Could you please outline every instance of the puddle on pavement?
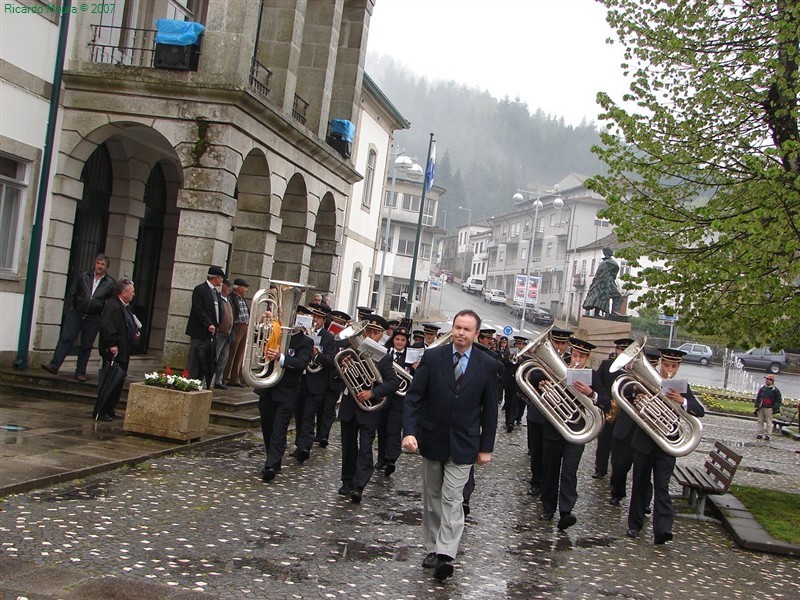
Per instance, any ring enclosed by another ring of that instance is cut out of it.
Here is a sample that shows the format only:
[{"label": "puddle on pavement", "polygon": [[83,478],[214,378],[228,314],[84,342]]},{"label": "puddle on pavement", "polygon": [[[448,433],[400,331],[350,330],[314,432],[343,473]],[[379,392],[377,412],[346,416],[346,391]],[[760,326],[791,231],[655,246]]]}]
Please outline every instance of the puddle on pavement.
[{"label": "puddle on pavement", "polygon": [[397,490],[393,493],[397,496],[416,499],[417,500],[421,500],[422,496],[421,492],[417,490]]},{"label": "puddle on pavement", "polygon": [[393,560],[399,560],[401,555],[395,542],[383,541],[375,541],[367,543],[359,540],[338,540],[333,542],[332,556],[337,558],[362,562],[370,562],[378,559]]},{"label": "puddle on pavement", "polygon": [[285,560],[276,560],[257,557],[233,558],[233,567],[237,569],[245,569],[249,571],[281,581],[286,581],[296,583],[302,582],[307,576],[307,571],[294,565],[287,565]]},{"label": "puddle on pavement", "polygon": [[59,493],[44,495],[36,497],[40,502],[58,502],[74,500],[90,500],[106,496],[107,491],[106,486],[106,482],[95,482],[79,487],[71,487]]},{"label": "puddle on pavement", "polygon": [[741,470],[755,473],[762,474],[774,475],[779,474],[778,472],[770,469],[745,465],[745,466],[740,465],[739,468]]},{"label": "puddle on pavement", "polygon": [[415,526],[422,524],[422,512],[421,508],[415,508],[411,509],[403,510],[392,512],[382,512],[378,513],[381,519],[384,523],[391,522]]},{"label": "puddle on pavement", "polygon": [[255,444],[248,440],[242,439],[221,444],[217,444],[207,449],[196,451],[197,455],[208,457],[226,457],[235,455],[245,451],[251,453],[255,450],[260,450],[263,454],[263,446]]},{"label": "puddle on pavement", "polygon": [[285,531],[263,527],[258,529],[258,537],[252,537],[247,541],[247,545],[257,548],[264,548],[273,546],[281,543],[285,543],[290,537]]}]

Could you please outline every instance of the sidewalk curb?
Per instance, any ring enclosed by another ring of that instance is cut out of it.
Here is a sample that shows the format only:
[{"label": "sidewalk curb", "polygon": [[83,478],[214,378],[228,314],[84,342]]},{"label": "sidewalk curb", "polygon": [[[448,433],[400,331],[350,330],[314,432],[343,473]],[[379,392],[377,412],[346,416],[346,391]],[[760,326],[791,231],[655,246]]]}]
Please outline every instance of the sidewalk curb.
[{"label": "sidewalk curb", "polygon": [[720,512],[723,525],[740,547],[751,551],[771,553],[796,557],[800,556],[800,545],[794,544],[773,538],[755,519],[743,504],[732,494],[723,494],[716,496],[709,496],[708,499],[716,508]]}]

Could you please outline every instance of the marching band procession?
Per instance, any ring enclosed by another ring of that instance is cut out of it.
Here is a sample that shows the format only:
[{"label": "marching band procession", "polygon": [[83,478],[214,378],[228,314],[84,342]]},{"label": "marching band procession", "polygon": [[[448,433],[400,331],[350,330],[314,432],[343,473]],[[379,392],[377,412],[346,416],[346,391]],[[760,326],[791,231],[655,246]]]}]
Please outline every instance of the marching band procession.
[{"label": "marching band procession", "polygon": [[[475,484],[474,465],[490,463],[498,424],[499,405],[504,404],[506,432],[512,432],[527,410],[527,448],[531,466],[529,495],[541,500],[540,521],[556,520],[558,530],[565,530],[577,523],[578,469],[586,444],[597,438],[594,479],[604,478],[611,463],[609,504],[617,507],[630,490],[627,537],[638,537],[651,511],[653,542],[659,546],[673,539],[674,512],[668,487],[677,457],[690,453],[701,440],[703,409],[686,382],[675,378],[684,354],[679,350],[650,348],[630,338],[616,339],[614,352],[594,370],[590,366],[595,345],[553,325],[533,339],[515,335],[512,348],[493,328],[482,328],[479,314],[465,309],[455,315],[452,330],[439,336],[440,326],[426,323],[421,330],[413,330],[411,319],[389,321],[369,308],[358,306],[356,319],[321,302],[299,305],[306,286],[273,280],[268,290],[260,290],[253,298],[241,376],[257,393],[266,458],[261,475],[268,484],[281,472],[292,417],[295,421],[295,449],[289,454],[301,464],[311,457],[315,445],[326,449],[337,404],[342,446],[340,495],[357,504],[369,498],[368,485],[377,470],[384,478],[394,474],[402,450],[422,454],[424,566],[441,582],[451,576]],[[377,458],[372,452],[377,437]]]}]

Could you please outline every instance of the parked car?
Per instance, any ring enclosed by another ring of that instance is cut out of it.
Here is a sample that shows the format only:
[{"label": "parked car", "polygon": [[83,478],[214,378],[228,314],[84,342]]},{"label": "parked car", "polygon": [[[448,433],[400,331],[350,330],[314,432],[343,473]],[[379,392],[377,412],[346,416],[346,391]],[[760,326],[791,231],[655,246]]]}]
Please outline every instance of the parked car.
[{"label": "parked car", "polygon": [[[510,310],[510,315],[521,316],[522,312],[522,302],[516,301],[511,305]],[[531,302],[528,302],[526,310],[526,317],[528,312],[534,309],[535,305]]]},{"label": "parked car", "polygon": [[752,348],[746,352],[738,353],[734,353],[734,357],[740,360],[744,366],[759,369],[763,369],[771,373],[776,374],[787,366],[787,360],[784,350],[774,351],[768,348]]},{"label": "parked car", "polygon": [[482,293],[485,284],[485,280],[479,277],[471,276],[464,281],[462,285],[462,291],[469,293],[480,294]]},{"label": "parked car", "polygon": [[454,280],[454,275],[452,271],[448,270],[440,270],[437,274],[437,276],[441,278],[444,274],[446,276],[446,280],[449,282],[453,282]]},{"label": "parked car", "polygon": [[526,311],[526,319],[535,324],[540,325],[549,326],[554,323],[554,317],[545,309],[535,307]]},{"label": "parked car", "polygon": [[484,294],[484,302],[487,302],[491,304],[498,303],[505,304],[506,300],[506,295],[504,291],[499,289],[489,289]]},{"label": "parked car", "polygon": [[685,362],[696,362],[703,366],[708,365],[711,361],[713,354],[712,349],[706,345],[694,343],[684,343],[676,349],[686,353],[682,360]]}]

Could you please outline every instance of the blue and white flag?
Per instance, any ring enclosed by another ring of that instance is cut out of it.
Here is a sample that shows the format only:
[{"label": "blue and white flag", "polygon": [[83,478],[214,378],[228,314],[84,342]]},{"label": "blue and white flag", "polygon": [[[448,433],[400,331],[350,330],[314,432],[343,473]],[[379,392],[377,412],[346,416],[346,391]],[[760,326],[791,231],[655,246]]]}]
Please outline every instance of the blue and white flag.
[{"label": "blue and white flag", "polygon": [[431,151],[426,170],[425,179],[425,186],[426,192],[431,190],[433,185],[435,169],[436,147],[435,141],[432,146]]}]

